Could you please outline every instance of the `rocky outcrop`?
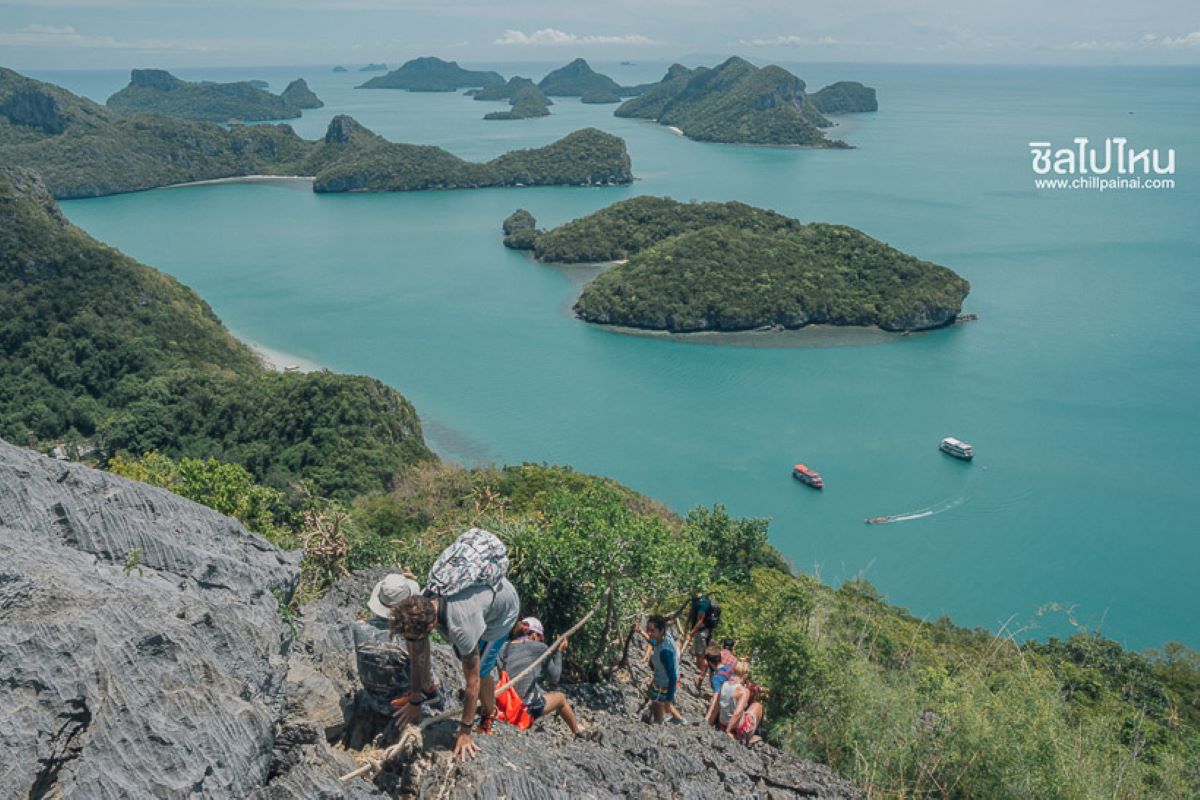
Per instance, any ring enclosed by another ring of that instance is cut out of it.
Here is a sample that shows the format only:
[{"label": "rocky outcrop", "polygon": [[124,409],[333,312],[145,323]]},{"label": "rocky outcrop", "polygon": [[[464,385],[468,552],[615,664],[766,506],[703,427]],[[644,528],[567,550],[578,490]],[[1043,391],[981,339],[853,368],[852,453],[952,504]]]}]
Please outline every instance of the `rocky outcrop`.
[{"label": "rocky outcrop", "polygon": [[0,106],[0,114],[14,124],[29,126],[50,135],[57,135],[66,130],[69,120],[62,110],[60,104],[53,94],[30,85],[17,87]]},{"label": "rocky outcrop", "polygon": [[314,109],[323,107],[324,103],[319,98],[308,86],[304,79],[298,78],[290,83],[280,95],[283,100],[300,109]]},{"label": "rocky outcrop", "polygon": [[0,708],[0,797],[18,797],[246,797],[269,780],[275,727],[283,704],[289,630],[278,614],[276,594],[289,596],[298,575],[298,558],[281,552],[233,520],[167,492],[76,465],[70,465],[0,442]]}]

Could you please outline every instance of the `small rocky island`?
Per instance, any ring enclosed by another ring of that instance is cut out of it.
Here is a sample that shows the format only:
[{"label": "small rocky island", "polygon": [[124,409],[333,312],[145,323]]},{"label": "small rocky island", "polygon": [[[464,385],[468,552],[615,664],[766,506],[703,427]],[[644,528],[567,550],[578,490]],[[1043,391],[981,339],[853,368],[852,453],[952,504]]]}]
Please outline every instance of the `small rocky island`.
[{"label": "small rocky island", "polygon": [[549,106],[553,103],[544,93],[535,86],[531,85],[519,88],[509,100],[511,107],[509,111],[490,112],[484,116],[484,120],[504,120],[525,119],[549,116]]},{"label": "small rocky island", "polygon": [[615,116],[647,119],[676,128],[688,137],[699,141],[769,145],[793,145],[824,148],[847,148],[847,143],[826,137],[823,130],[834,125],[824,114],[877,110],[874,90],[856,83],[843,82],[827,87],[814,95],[807,95],[805,82],[779,66],[756,67],[742,58],[733,57],[714,68],[689,68],[676,64],[671,67],[660,83],[646,87],[638,87],[640,94],[615,109]]},{"label": "small rocky island", "polygon": [[[292,96],[275,95],[249,81],[229,83],[189,82],[177,78],[167,71],[155,69],[136,69],[131,71],[131,81],[126,87],[108,98],[106,105],[114,111],[123,114],[152,113],[189,119],[218,122],[291,119],[301,116],[301,108],[319,108],[321,103],[302,80],[293,82],[288,88]],[[310,105],[297,105],[294,99],[301,99]],[[296,87],[303,84],[303,93]]]},{"label": "small rocky island", "polygon": [[603,92],[614,95],[619,95],[624,91],[622,87],[609,77],[593,70],[585,59],[578,58],[568,64],[549,73],[538,83],[538,87],[548,96],[580,97],[590,92]]},{"label": "small rocky island", "polygon": [[473,87],[487,87],[504,83],[504,77],[493,71],[479,71],[463,69],[455,61],[448,62],[435,57],[420,57],[407,62],[397,69],[380,76],[372,78],[356,88],[369,89],[397,89],[418,92],[450,92]]},{"label": "small rocky island", "polygon": [[670,199],[645,196],[627,200],[548,231],[538,231],[532,214],[522,209],[504,221],[505,245],[532,252],[539,261],[557,263],[620,262],[586,286],[574,307],[577,317],[592,323],[677,333],[704,331],[732,332],[766,328],[795,329],[814,324],[878,327],[890,331],[917,331],[945,326],[955,321],[971,285],[948,268],[917,259],[847,226],[802,222],[776,213],[736,202],[681,203]]},{"label": "small rocky island", "polygon": [[280,95],[283,100],[300,109],[315,109],[323,107],[324,103],[308,86],[304,79],[298,78],[290,83]]}]

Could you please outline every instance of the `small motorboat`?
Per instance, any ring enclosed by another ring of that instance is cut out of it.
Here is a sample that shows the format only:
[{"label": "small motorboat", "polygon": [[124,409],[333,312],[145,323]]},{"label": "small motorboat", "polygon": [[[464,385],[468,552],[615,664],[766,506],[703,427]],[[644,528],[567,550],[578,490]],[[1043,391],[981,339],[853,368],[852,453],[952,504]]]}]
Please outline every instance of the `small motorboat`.
[{"label": "small motorboat", "polygon": [[825,486],[822,478],[818,472],[802,464],[795,464],[792,474],[794,478],[807,485],[813,488],[821,489]]},{"label": "small motorboat", "polygon": [[939,443],[939,449],[943,452],[953,457],[963,460],[969,461],[973,459],[974,455],[973,447],[968,443],[952,437],[946,437]]},{"label": "small motorboat", "polygon": [[866,524],[885,524],[891,521],[888,517],[875,517],[873,518],[868,518],[864,520]]}]

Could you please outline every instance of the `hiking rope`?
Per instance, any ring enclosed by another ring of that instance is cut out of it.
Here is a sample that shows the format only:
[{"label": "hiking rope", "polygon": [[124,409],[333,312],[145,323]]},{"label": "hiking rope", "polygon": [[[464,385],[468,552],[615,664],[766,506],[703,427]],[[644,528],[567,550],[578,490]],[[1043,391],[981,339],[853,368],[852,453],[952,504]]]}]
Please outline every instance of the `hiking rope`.
[{"label": "hiking rope", "polygon": [[[450,709],[423,720],[418,726],[408,725],[401,734],[401,740],[383,751],[382,756],[376,759],[367,759],[365,764],[351,772],[341,776],[340,780],[344,782],[369,773],[373,775],[382,769],[385,764],[393,759],[405,749],[406,734],[413,732],[419,735],[420,731],[452,717],[461,710]],[[566,640],[586,624],[604,603],[604,598],[598,604],[566,632],[559,636],[547,650],[525,669],[494,690],[494,695],[498,696],[538,668],[555,652],[559,649]]]}]

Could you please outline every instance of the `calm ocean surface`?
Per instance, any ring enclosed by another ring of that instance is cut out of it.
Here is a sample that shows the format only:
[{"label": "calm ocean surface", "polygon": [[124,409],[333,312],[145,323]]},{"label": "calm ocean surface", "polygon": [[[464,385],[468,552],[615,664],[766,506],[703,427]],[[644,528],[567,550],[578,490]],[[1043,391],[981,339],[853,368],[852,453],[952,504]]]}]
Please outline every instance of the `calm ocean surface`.
[{"label": "calm ocean surface", "polygon": [[[239,335],[339,371],[374,374],[415,402],[430,441],[443,455],[466,462],[550,461],[616,478],[679,509],[720,501],[738,514],[771,517],[771,539],[800,567],[832,583],[862,575],[914,614],[1041,637],[1087,625],[1138,648],[1173,639],[1200,646],[1198,474],[1200,470],[1200,167],[1200,69],[975,68],[821,64],[789,66],[814,89],[838,79],[860,80],[879,89],[881,112],[848,119],[837,134],[858,147],[850,151],[812,151],[699,144],[651,124],[612,117],[612,107],[557,100],[551,118],[484,123],[482,114],[497,107],[457,95],[353,90],[364,74],[332,74],[328,67],[178,71],[186,79],[266,79],[274,92],[301,75],[328,105],[293,123],[300,134],[319,137],[332,115],[345,112],[392,140],[438,145],[475,160],[549,142],[578,127],[596,126],[626,138],[638,180],[632,187],[520,189],[330,196],[279,185],[225,185],[163,190],[62,204],[70,218],[95,236],[195,287]],[[743,201],[806,219],[850,224],[910,253],[953,267],[974,285],[965,307],[981,319],[958,328],[909,337],[804,335],[750,340],[760,346],[710,345],[622,335],[576,322],[568,311],[587,273],[538,265],[500,246],[500,221],[521,206],[549,227],[637,194]],[[1068,144],[1074,136],[1126,136],[1135,147],[1175,148],[1178,168],[1173,190],[1092,192],[1034,190],[1027,141]],[[119,72],[38,72],[44,78],[101,101],[128,80]],[[666,64],[596,64],[622,83],[656,80]],[[979,453],[973,465],[956,462],[935,450],[945,434],[971,440]],[[820,494],[793,481],[788,470],[798,460],[820,469],[828,486]],[[923,514],[885,527],[863,525],[865,516]],[[498,71],[539,77],[554,65],[506,65]]]}]

